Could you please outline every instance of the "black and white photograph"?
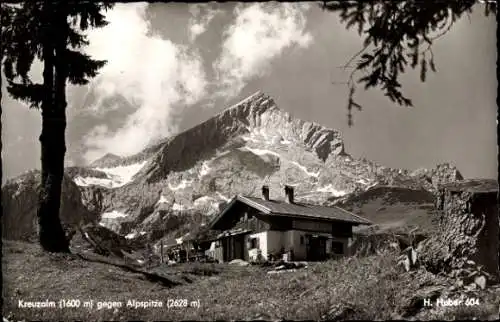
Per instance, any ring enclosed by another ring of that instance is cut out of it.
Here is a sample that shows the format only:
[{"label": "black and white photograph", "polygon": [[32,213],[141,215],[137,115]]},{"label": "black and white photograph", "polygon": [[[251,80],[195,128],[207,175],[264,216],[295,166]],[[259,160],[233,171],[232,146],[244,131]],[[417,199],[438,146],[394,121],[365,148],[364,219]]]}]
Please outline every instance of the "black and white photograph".
[{"label": "black and white photograph", "polygon": [[500,224],[498,210],[497,6],[495,1],[450,0],[446,1],[162,2],[29,1],[1,2],[1,160],[2,322],[27,321],[116,321],[453,320],[500,320]]}]

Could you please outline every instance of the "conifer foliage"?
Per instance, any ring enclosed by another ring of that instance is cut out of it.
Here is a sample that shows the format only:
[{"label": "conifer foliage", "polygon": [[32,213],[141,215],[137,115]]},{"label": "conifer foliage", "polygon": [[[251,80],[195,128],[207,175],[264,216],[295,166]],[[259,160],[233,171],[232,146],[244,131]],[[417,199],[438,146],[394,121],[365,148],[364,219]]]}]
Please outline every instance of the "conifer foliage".
[{"label": "conifer foliage", "polygon": [[[41,176],[37,214],[39,226],[39,241],[44,250],[52,252],[69,252],[69,244],[59,218],[62,182],[64,171],[66,116],[66,83],[81,85],[87,84],[91,78],[96,76],[99,69],[105,65],[106,61],[94,60],[83,52],[82,48],[89,44],[84,31],[90,28],[98,28],[107,25],[103,11],[110,9],[113,5],[86,1],[46,1],[28,1],[17,4],[2,3],[1,8],[2,29],[1,34],[1,59],[3,71],[7,82],[8,93],[15,99],[23,101],[33,108],[40,109],[42,117],[42,130],[39,138],[41,145]],[[30,74],[31,67],[36,58],[43,63],[43,83],[34,82]]]},{"label": "conifer foliage", "polygon": [[[379,88],[392,101],[399,105],[408,107],[412,106],[412,101],[403,94],[400,76],[408,66],[413,69],[420,68],[420,81],[425,82],[428,69],[436,73],[436,68],[432,46],[434,41],[449,31],[458,19],[469,14],[474,10],[483,8],[486,16],[492,13],[496,13],[496,1],[485,1],[481,4],[474,0],[421,1],[417,0],[399,1],[333,1],[323,2],[322,7],[326,10],[339,13],[341,21],[349,29],[356,28],[360,36],[364,38],[363,48],[348,61],[344,68],[353,68],[347,83],[349,90],[348,106],[349,124],[352,124],[352,108],[362,109],[354,99],[357,84],[364,85],[364,89]],[[352,61],[356,62],[351,66]]]}]

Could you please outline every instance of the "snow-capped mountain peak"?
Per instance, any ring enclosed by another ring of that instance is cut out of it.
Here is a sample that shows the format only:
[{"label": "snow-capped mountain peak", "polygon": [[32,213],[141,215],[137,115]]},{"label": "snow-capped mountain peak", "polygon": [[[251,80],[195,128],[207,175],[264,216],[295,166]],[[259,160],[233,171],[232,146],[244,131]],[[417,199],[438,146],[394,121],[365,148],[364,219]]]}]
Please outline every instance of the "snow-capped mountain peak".
[{"label": "snow-capped mountain peak", "polygon": [[[341,134],[337,131],[315,123],[303,121],[280,109],[271,97],[259,91],[202,123],[172,137],[167,138],[137,154],[129,157],[108,155],[85,168],[67,168],[67,180],[73,181],[66,192],[71,194],[71,200],[92,213],[96,222],[130,237],[135,232],[152,232],[163,226],[166,232],[195,223],[202,224],[236,195],[260,196],[261,184],[270,185],[271,199],[284,199],[283,184],[295,184],[296,200],[319,204],[329,204],[352,193],[363,191],[377,185],[396,185],[432,189],[437,183],[461,179],[459,172],[451,165],[443,165],[434,170],[423,170],[412,173],[406,170],[388,168],[363,159],[357,159],[346,153]],[[22,211],[22,204],[16,204],[14,212]]]}]

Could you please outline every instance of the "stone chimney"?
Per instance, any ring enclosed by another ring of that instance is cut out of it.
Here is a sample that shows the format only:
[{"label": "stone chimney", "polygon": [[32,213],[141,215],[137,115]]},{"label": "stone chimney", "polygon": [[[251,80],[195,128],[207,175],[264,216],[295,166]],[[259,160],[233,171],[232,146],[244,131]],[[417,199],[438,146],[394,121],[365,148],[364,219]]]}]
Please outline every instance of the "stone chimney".
[{"label": "stone chimney", "polygon": [[285,191],[286,199],[287,203],[293,204],[294,202],[294,188],[291,186],[287,185],[286,184],[284,189]]},{"label": "stone chimney", "polygon": [[269,186],[267,185],[263,185],[262,188],[262,198],[265,200],[269,200]]}]

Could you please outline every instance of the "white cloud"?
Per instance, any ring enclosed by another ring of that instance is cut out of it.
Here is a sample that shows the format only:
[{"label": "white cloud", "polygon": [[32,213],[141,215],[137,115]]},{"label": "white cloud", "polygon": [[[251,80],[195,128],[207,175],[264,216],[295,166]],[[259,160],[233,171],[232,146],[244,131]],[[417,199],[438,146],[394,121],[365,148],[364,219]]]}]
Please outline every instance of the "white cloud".
[{"label": "white cloud", "polygon": [[[89,87],[96,98],[90,110],[103,111],[103,100],[120,94],[135,109],[116,132],[105,126],[96,127],[84,138],[84,143],[89,149],[85,156],[89,162],[106,153],[128,155],[139,152],[151,142],[173,134],[179,130],[172,118],[182,110],[204,99],[212,99],[222,96],[228,100],[238,95],[248,81],[265,73],[273,59],[278,58],[287,49],[296,46],[303,49],[311,43],[312,37],[306,30],[305,6],[296,4],[261,3],[239,5],[235,10],[236,19],[225,31],[222,41],[222,53],[213,65],[217,75],[216,79],[208,80],[205,72],[203,59],[193,43],[186,45],[177,44],[152,32],[146,15],[147,3],[118,4],[105,14],[110,25],[89,32],[90,45],[85,52],[97,59],[105,59],[109,62],[92,81]],[[208,6],[199,5],[191,8],[192,17],[188,25],[192,41],[208,28],[209,23],[219,11]],[[107,104],[112,109],[120,107]]]},{"label": "white cloud", "polygon": [[211,4],[203,4],[199,3],[190,5],[190,12],[192,16],[189,21],[189,26],[188,26],[190,41],[194,42],[198,36],[202,34],[206,31],[208,26],[213,19],[221,10],[211,8]]},{"label": "white cloud", "polygon": [[98,98],[94,105],[98,110],[104,98],[118,94],[122,95],[136,110],[128,118],[123,126],[114,133],[101,129],[90,133],[85,142],[91,149],[86,157],[90,159],[97,155],[109,152],[121,155],[125,155],[138,152],[152,140],[170,135],[177,130],[170,120],[176,105],[183,104],[189,105],[194,103],[205,95],[206,78],[199,55],[194,51],[149,33],[150,27],[145,16],[146,3],[129,4],[117,4],[115,8],[106,14],[110,24],[104,28],[98,29],[89,33],[90,45],[87,52],[97,59],[107,59],[108,63],[93,82],[95,94]]},{"label": "white cloud", "polygon": [[264,75],[270,68],[271,61],[282,54],[284,50],[296,46],[304,48],[310,45],[312,41],[312,35],[305,31],[306,27],[305,11],[308,9],[308,5],[293,3],[256,3],[249,6],[236,6],[236,20],[225,32],[222,55],[213,65],[218,74],[218,78],[222,85],[222,95],[233,96],[240,92],[247,82],[252,78]]}]

